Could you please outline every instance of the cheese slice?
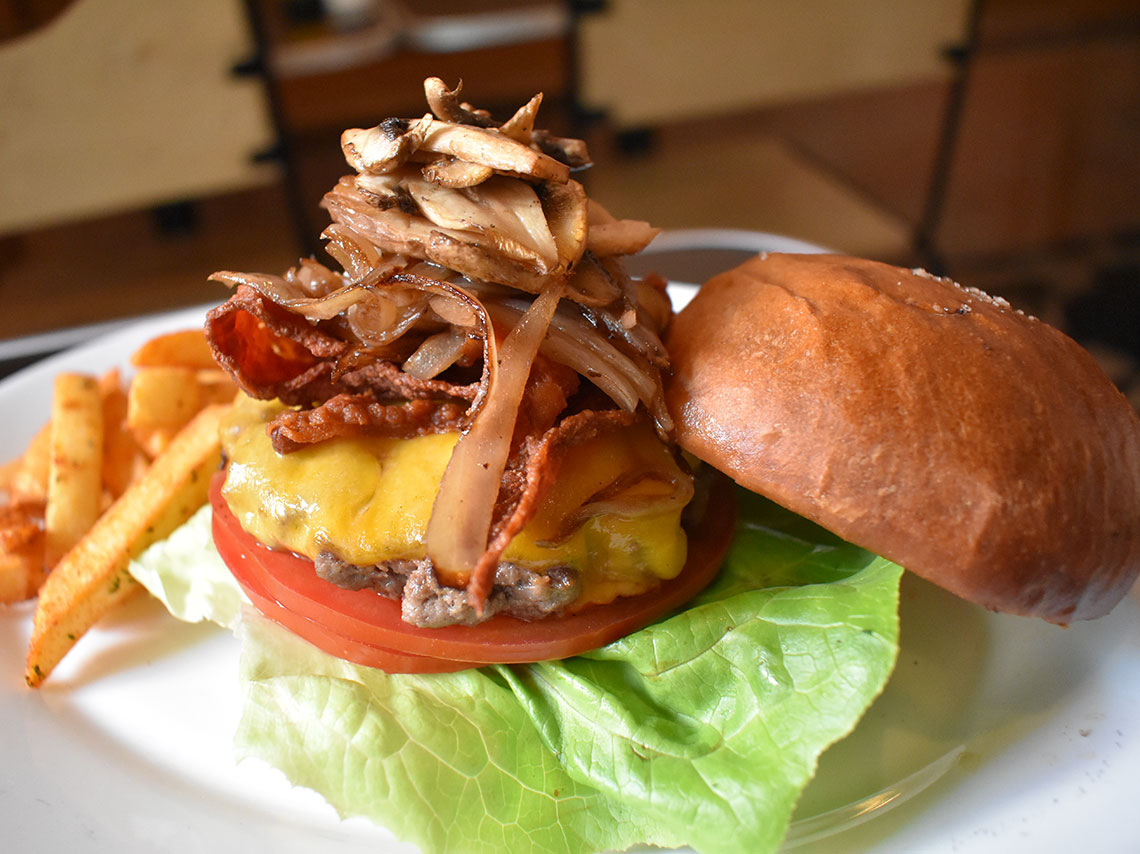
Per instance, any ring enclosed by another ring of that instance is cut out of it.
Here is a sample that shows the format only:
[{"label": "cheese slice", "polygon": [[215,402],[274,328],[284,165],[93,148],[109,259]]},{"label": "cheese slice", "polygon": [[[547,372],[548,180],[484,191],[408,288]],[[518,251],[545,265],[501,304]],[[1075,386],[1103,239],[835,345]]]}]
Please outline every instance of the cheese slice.
[{"label": "cheese slice", "polygon": [[[222,433],[229,466],[223,495],[245,531],[271,547],[287,549],[312,559],[325,550],[355,565],[369,566],[393,559],[418,559],[424,557],[424,536],[438,486],[459,434],[433,434],[407,439],[371,438],[330,440],[283,455],[273,450],[265,426],[283,407],[246,398],[239,401]],[[669,450],[647,425],[609,433],[569,449],[552,487],[529,524],[513,540],[501,558],[538,571],[564,565],[579,572],[583,591],[576,605],[606,602],[618,596],[636,595],[681,572],[686,557],[686,538],[680,522],[681,507],[664,507],[634,516],[605,511],[566,532],[565,520],[624,473],[652,470],[684,478]],[[606,507],[657,503],[674,488],[659,478],[634,479],[619,496],[607,495]]]}]

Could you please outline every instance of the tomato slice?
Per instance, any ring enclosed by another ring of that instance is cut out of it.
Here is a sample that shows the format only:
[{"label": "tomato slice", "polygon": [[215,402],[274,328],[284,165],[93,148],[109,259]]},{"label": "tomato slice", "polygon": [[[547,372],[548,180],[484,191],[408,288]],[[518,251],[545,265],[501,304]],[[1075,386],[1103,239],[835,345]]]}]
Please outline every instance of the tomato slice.
[{"label": "tomato slice", "polygon": [[214,537],[219,553],[255,605],[266,615],[327,652],[354,662],[392,672],[442,672],[493,663],[519,663],[565,658],[607,644],[646,625],[688,601],[715,577],[732,535],[735,519],[730,488],[724,483],[715,490],[705,517],[690,535],[688,561],[680,574],[649,593],[587,608],[573,614],[530,622],[500,615],[478,625],[423,629],[402,621],[399,603],[369,590],[345,590],[317,576],[311,561],[290,552],[270,549],[245,532],[221,495],[224,473],[217,474],[210,486]]}]

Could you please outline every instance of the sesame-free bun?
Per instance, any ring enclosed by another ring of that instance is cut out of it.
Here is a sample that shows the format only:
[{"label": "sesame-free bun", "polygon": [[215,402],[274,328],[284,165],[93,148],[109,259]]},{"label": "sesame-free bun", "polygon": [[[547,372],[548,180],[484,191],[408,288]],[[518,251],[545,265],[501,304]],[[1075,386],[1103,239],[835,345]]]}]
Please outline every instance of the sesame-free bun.
[{"label": "sesame-free bun", "polygon": [[711,279],[672,323],[666,339],[674,372],[666,391],[681,446],[755,491],[983,607],[1064,622],[1103,616],[1126,593],[1140,569],[1140,419],[1086,351],[1053,327],[1012,309],[1006,302],[922,272],[842,256],[766,254]]}]

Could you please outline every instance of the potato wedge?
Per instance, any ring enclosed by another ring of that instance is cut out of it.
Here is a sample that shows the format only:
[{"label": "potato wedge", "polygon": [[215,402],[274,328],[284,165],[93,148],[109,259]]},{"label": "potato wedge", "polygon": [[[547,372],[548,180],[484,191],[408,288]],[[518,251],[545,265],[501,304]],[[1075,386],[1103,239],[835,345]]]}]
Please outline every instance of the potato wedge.
[{"label": "potato wedge", "polygon": [[88,531],[101,512],[103,436],[103,408],[98,384],[94,377],[82,374],[64,373],[56,377],[53,389],[49,466],[44,526],[45,538],[45,560],[50,567]]},{"label": "potato wedge", "polygon": [[212,355],[203,330],[199,328],[178,331],[161,335],[148,341],[132,354],[131,364],[137,368],[156,367],[179,367],[199,369],[216,369],[217,365]]},{"label": "potato wedge", "polygon": [[30,687],[39,687],[80,636],[117,603],[139,588],[128,570],[129,560],[155,541],[167,536],[205,502],[211,474],[220,466],[221,454],[218,434],[221,420],[229,407],[222,405],[205,408],[187,425],[135,483],[102,515],[88,534],[60,561],[42,586],[27,654],[26,681]]}]

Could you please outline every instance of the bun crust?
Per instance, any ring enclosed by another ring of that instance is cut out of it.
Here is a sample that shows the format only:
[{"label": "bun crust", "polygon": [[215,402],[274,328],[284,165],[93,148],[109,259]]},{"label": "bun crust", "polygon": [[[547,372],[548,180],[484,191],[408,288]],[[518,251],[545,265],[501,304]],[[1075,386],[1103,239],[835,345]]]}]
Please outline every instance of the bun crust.
[{"label": "bun crust", "polygon": [[1128,591],[1140,568],[1140,419],[1090,356],[1064,334],[978,291],[917,271],[841,256],[768,254],[713,278],[674,320],[666,337],[674,372],[666,391],[682,447],[759,493],[957,594],[992,609],[1035,616],[1059,623],[1102,616]]}]

